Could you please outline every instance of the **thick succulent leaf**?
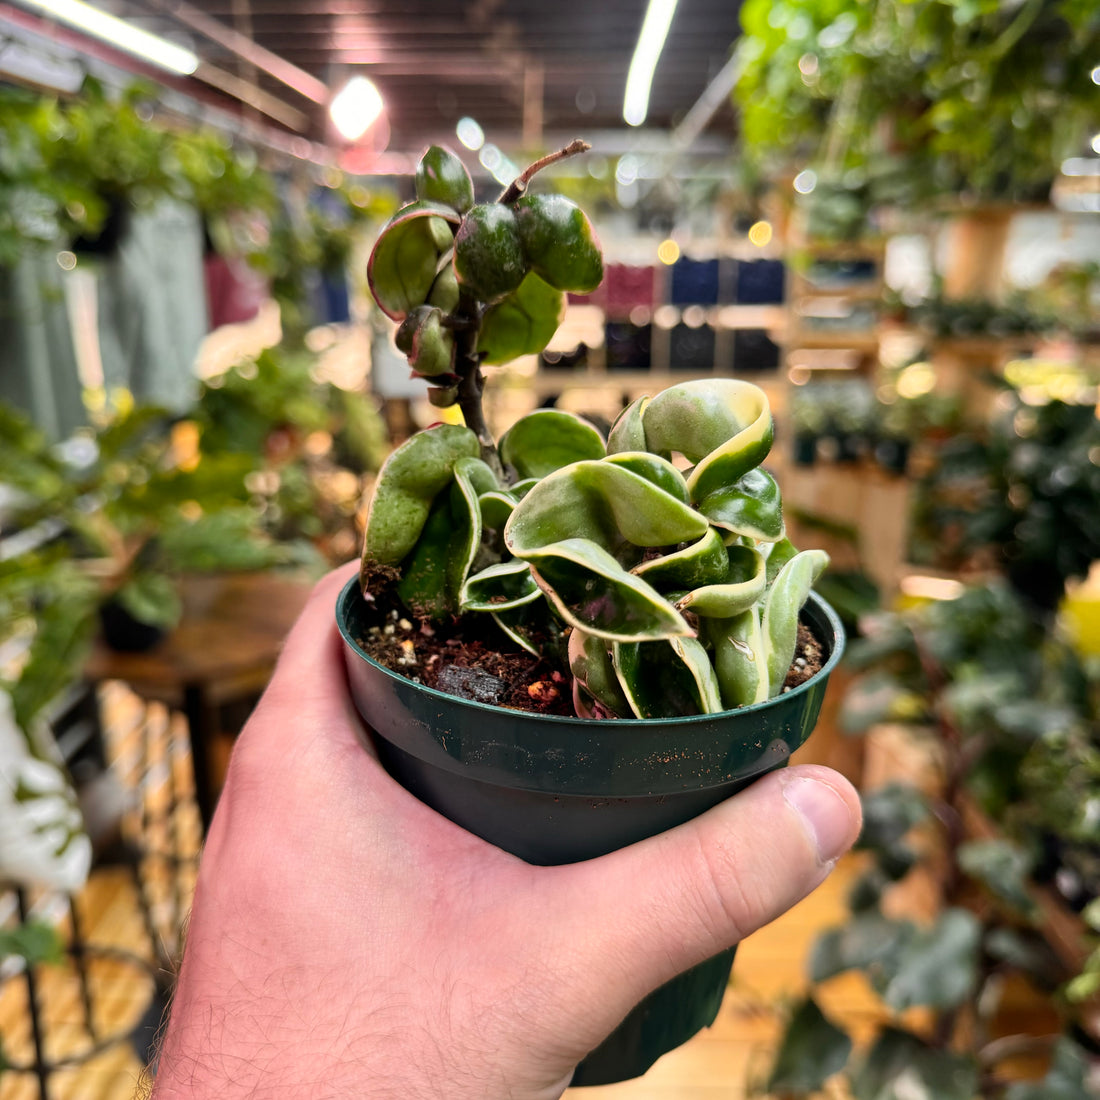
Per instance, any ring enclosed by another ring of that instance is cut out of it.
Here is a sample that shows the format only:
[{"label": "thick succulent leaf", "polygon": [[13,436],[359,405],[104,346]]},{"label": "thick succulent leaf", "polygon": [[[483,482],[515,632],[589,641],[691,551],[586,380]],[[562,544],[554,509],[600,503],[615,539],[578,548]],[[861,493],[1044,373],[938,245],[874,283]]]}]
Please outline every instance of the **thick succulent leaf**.
[{"label": "thick succulent leaf", "polygon": [[634,715],[639,718],[662,718],[721,712],[723,708],[716,676],[705,648],[696,638],[676,637],[666,641],[615,643],[612,649],[613,664],[621,686]]},{"label": "thick succulent leaf", "polygon": [[699,513],[630,470],[609,461],[582,461],[548,475],[525,496],[513,513],[504,533],[509,552],[518,557],[526,557],[551,543],[578,538],[593,541],[606,550],[616,551],[626,542],[638,547],[668,546],[701,539],[708,529],[707,521]]},{"label": "thick succulent leaf", "polygon": [[507,489],[482,493],[479,497],[479,502],[481,509],[483,527],[495,530],[503,530],[516,504],[516,498]]},{"label": "thick succulent leaf", "polygon": [[775,479],[763,469],[752,469],[726,488],[717,490],[698,503],[699,510],[716,526],[732,533],[763,541],[777,541],[783,536],[783,524],[781,494]]},{"label": "thick succulent leaf", "polygon": [[683,383],[669,388],[653,398],[645,409],[643,418],[647,449],[662,454],[679,452],[696,465],[687,479],[693,500],[700,501],[736,482],[765,458],[772,444],[773,428],[768,401],[763,391],[753,384],[733,379],[707,379]]},{"label": "thick succulent leaf", "polygon": [[[702,538],[695,542],[664,556],[648,560],[634,567],[632,571],[665,593],[675,590],[694,589],[724,580],[728,572],[728,554],[721,537],[715,529],[708,529]],[[682,611],[687,605],[681,601],[678,605]]]},{"label": "thick succulent leaf", "polygon": [[787,562],[797,555],[798,550],[788,538],[784,537],[774,542],[766,542],[759,547],[766,561],[766,582],[768,586],[772,584],[779,572]]},{"label": "thick succulent leaf", "polygon": [[598,287],[603,278],[603,262],[601,248],[588,217],[573,201],[561,194],[527,194],[520,198],[513,207],[524,252],[532,268],[551,285],[561,290],[579,293],[589,293]]},{"label": "thick succulent leaf", "polygon": [[652,587],[623,569],[612,555],[592,541],[581,538],[570,538],[526,554],[536,580],[563,619],[573,626],[613,641],[654,640],[678,636],[689,636],[693,633],[684,619]]},{"label": "thick succulent leaf", "polygon": [[617,417],[609,433],[607,448],[609,455],[626,451],[644,452],[647,448],[643,417],[644,411],[650,400],[648,396],[643,395],[629,404]]},{"label": "thick succulent leaf", "polygon": [[842,1070],[847,1063],[853,1044],[848,1034],[829,1020],[811,998],[807,998],[797,1007],[789,1021],[767,1084],[767,1092],[781,1095],[814,1093],[823,1088],[828,1078]]},{"label": "thick succulent leaf", "polygon": [[722,547],[723,566],[721,579],[717,582],[694,587],[676,603],[680,610],[689,610],[701,616],[726,619],[739,615],[750,608],[763,596],[765,589],[765,565],[763,557],[758,550],[740,544]]},{"label": "thick succulent leaf", "polygon": [[511,487],[511,492],[517,501],[522,499],[540,482],[540,478],[523,478],[515,482]]},{"label": "thick succulent leaf", "polygon": [[493,613],[492,617],[504,633],[522,648],[536,657],[545,658],[549,655],[559,655],[564,662],[566,644],[561,625],[552,615],[546,600],[538,599],[517,607]]},{"label": "thick succulent leaf", "polygon": [[433,407],[444,408],[452,407],[458,402],[459,388],[457,384],[443,384],[444,379],[448,379],[452,376],[442,376],[433,380],[427,392],[428,401]]},{"label": "thick succulent leaf", "polygon": [[441,256],[450,248],[453,237],[452,223],[457,224],[459,219],[454,210],[445,205],[417,201],[404,207],[395,214],[383,229],[370,255],[367,272],[371,292],[381,309],[394,320],[401,321],[411,309],[424,303],[435,282]]},{"label": "thick succulent leaf", "polygon": [[473,205],[474,193],[472,180],[463,162],[449,149],[436,145],[431,145],[422,156],[417,166],[415,177],[416,194],[419,200],[443,203],[461,215]]},{"label": "thick succulent leaf", "polygon": [[437,274],[427,298],[427,304],[441,309],[444,314],[450,314],[457,308],[460,298],[460,288],[452,265],[447,263]]},{"label": "thick succulent leaf", "polygon": [[569,665],[573,680],[574,703],[578,716],[584,718],[596,717],[599,712],[593,704],[598,704],[604,715],[623,717],[631,715],[631,709],[623,692],[614,668],[608,641],[575,627],[570,633],[568,645]]},{"label": "thick succulent leaf", "polygon": [[972,1100],[978,1089],[978,1064],[971,1058],[931,1046],[912,1033],[888,1027],[878,1037],[862,1065],[851,1075],[850,1084],[854,1100],[898,1100],[902,1097],[925,1098],[929,1100]]},{"label": "thick succulent leaf", "polygon": [[486,364],[506,363],[523,356],[537,354],[545,348],[557,330],[564,316],[566,301],[564,294],[550,286],[534,272],[529,272],[517,288],[488,309],[484,316],[478,342],[478,350]]},{"label": "thick succulent leaf", "polygon": [[390,455],[379,474],[368,512],[363,559],[396,566],[413,548],[427,519],[434,497],[452,482],[455,462],[462,457],[476,458],[481,453],[476,433],[467,428],[454,425],[438,425],[414,435]]},{"label": "thick succulent leaf", "polygon": [[492,468],[485,462],[479,458],[462,457],[455,462],[455,476],[470,486],[471,493],[476,497],[501,490],[500,482]]},{"label": "thick succulent leaf", "polygon": [[412,554],[402,565],[402,578],[397,588],[403,602],[418,615],[439,617],[459,611],[467,578],[481,548],[482,528],[479,490],[496,488],[498,482],[491,468],[479,458],[461,457],[454,462],[452,483],[449,492],[437,495],[428,520]]},{"label": "thick succulent leaf", "polygon": [[519,419],[501,438],[499,448],[502,461],[516,470],[519,477],[540,479],[552,472],[573,462],[603,458],[606,452],[603,438],[593,424],[578,416],[558,409],[539,409]]},{"label": "thick succulent leaf", "polygon": [[686,482],[680,471],[668,460],[656,455],[642,451],[621,451],[608,456],[607,461],[624,467],[644,478],[685,504],[691,504]]},{"label": "thick succulent leaf", "polygon": [[454,531],[448,550],[447,588],[449,597],[456,603],[481,548],[483,532],[480,493],[496,490],[499,486],[495,472],[480,458],[463,457],[456,460],[454,468],[454,482],[450,494]]},{"label": "thick succulent leaf", "polygon": [[454,336],[443,324],[443,313],[439,308],[427,305],[419,305],[412,309],[399,328],[395,337],[395,343],[407,356],[410,367],[422,376],[433,378],[440,375],[452,375],[454,367]]},{"label": "thick succulent leaf", "polygon": [[465,214],[455,235],[453,265],[459,282],[469,295],[483,303],[496,302],[515,291],[521,285],[528,270],[513,209],[498,203],[482,203],[471,207]]},{"label": "thick succulent leaf", "polygon": [[453,513],[451,493],[441,493],[436,498],[414,548],[401,565],[402,577],[396,589],[401,600],[417,617],[441,618],[458,611],[457,593],[448,581],[457,570],[452,553],[465,556],[471,545],[470,530],[456,530],[456,524],[462,521]]},{"label": "thick succulent leaf", "polygon": [[764,609],[763,626],[768,653],[768,668],[772,695],[779,694],[795,653],[799,613],[808,596],[814,582],[827,566],[830,557],[822,550],[802,551],[785,564],[768,591]]},{"label": "thick succulent leaf", "polygon": [[724,706],[729,709],[765,701],[769,696],[769,685],[766,647],[760,619],[755,606],[729,619],[702,619],[701,623],[713,651],[713,661]]},{"label": "thick succulent leaf", "polygon": [[494,564],[467,578],[460,591],[459,610],[499,612],[522,606],[541,598],[541,592],[531,575],[530,567],[524,562],[513,559]]}]

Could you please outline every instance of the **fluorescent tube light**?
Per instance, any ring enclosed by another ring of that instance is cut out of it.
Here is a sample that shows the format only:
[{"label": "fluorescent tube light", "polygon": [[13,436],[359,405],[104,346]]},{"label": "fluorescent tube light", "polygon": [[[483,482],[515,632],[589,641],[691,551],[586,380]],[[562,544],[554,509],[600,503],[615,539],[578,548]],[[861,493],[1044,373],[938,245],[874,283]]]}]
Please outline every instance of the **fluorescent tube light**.
[{"label": "fluorescent tube light", "polygon": [[678,0],[650,0],[629,70],[624,97],[623,118],[631,126],[640,126],[646,120],[651,85],[656,66],[667,36]]},{"label": "fluorescent tube light", "polygon": [[181,75],[189,75],[195,72],[200,62],[198,56],[189,50],[138,28],[127,22],[79,0],[22,0],[25,4],[40,11],[49,17],[61,21],[162,68]]}]

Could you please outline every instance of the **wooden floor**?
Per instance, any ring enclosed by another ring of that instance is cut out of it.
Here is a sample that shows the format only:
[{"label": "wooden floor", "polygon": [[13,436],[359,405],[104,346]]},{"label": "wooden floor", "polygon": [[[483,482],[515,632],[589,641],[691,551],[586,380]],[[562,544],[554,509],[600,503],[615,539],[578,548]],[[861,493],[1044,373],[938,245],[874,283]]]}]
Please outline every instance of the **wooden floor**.
[{"label": "wooden floor", "polygon": [[[141,1091],[145,1053],[152,1047],[179,946],[179,930],[193,887],[199,839],[198,817],[189,793],[190,764],[183,720],[156,706],[145,707],[120,684],[106,687],[102,700],[114,773],[133,800],[124,820],[125,837],[146,856],[134,863],[98,867],[76,904],[77,923],[91,950],[87,961],[92,1012],[89,1030],[74,966],[38,968],[47,1057],[79,1059],[79,1064],[51,1076],[50,1100],[127,1100]],[[740,1100],[766,1072],[783,1008],[805,989],[805,963],[810,945],[820,930],[843,920],[845,892],[860,868],[858,857],[848,857],[820,889],[778,921],[751,937],[739,949],[732,982],[715,1025],[657,1063],[643,1078],[611,1087],[569,1090],[568,1098],[613,1100]],[[0,1030],[5,1056],[14,1064],[26,1063],[34,1055],[24,976],[16,972],[0,984]],[[846,1021],[857,1034],[869,1032],[876,1017],[875,1000],[858,975],[844,975],[830,982],[820,996],[825,1011]],[[10,1070],[0,1077],[0,1100],[32,1100],[40,1095],[34,1076]]]}]

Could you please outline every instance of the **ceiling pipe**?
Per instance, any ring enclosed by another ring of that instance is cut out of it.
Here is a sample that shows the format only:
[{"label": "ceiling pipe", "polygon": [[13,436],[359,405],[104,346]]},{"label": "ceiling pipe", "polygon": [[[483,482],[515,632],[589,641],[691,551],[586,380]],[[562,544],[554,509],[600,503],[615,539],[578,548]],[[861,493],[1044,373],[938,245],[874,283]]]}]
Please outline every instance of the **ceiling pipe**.
[{"label": "ceiling pipe", "polygon": [[96,59],[117,69],[154,82],[195,99],[215,105],[214,92],[206,92],[195,84],[199,81],[250,106],[299,134],[308,132],[311,122],[306,115],[266,91],[203,61],[192,77],[177,77],[88,35],[4,2],[0,0],[0,20],[49,41],[55,41],[81,55]]},{"label": "ceiling pipe", "polygon": [[182,0],[143,0],[148,7],[163,12],[190,29],[210,40],[279,81],[300,95],[320,105],[327,105],[331,97],[330,91],[323,81],[260,45],[252,39]]},{"label": "ceiling pipe", "polygon": [[719,108],[727,101],[742,72],[743,66],[739,51],[735,51],[671,134],[671,145],[678,150],[687,150],[696,141]]}]

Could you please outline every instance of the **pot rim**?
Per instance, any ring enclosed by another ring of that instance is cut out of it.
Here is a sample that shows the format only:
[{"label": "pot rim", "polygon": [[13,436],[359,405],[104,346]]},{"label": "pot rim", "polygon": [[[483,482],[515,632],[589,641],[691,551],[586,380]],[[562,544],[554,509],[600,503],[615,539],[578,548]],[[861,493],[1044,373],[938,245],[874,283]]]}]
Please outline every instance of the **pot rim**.
[{"label": "pot rim", "polygon": [[[712,722],[726,715],[745,715],[765,710],[782,702],[787,703],[811,690],[819,683],[827,679],[840,660],[845,649],[846,633],[839,617],[830,604],[815,591],[811,591],[806,604],[813,602],[828,624],[832,637],[832,649],[821,669],[797,687],[761,702],[713,713],[663,718],[618,718],[600,721],[601,725],[611,721],[616,729],[648,728],[659,722],[664,727],[683,727]],[[471,700],[429,687],[387,667],[366,654],[347,628],[347,605],[360,593],[358,576],[353,576],[341,591],[336,602],[337,625],[346,646],[362,660],[384,673],[391,679],[450,705],[464,705],[476,710],[490,710],[514,717],[520,715],[534,722],[590,724],[595,720],[569,715],[551,715]]]}]

